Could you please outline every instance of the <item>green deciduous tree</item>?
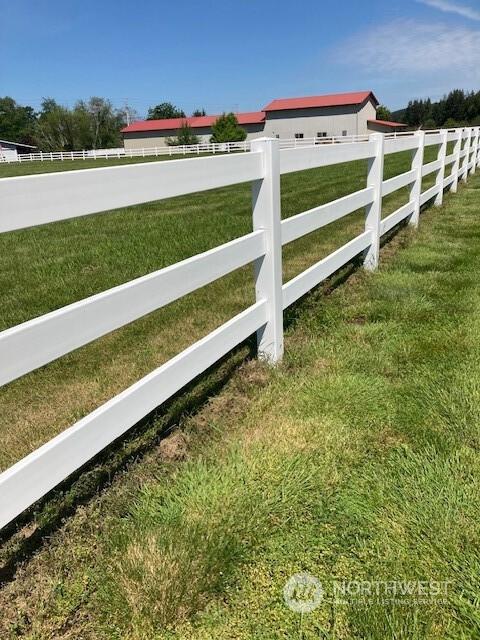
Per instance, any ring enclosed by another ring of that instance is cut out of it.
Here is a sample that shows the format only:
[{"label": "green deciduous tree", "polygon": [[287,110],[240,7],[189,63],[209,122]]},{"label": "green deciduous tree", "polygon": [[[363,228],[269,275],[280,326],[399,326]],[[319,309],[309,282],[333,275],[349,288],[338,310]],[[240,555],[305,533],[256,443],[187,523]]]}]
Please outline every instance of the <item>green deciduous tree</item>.
[{"label": "green deciduous tree", "polygon": [[385,106],[380,104],[377,108],[376,112],[376,116],[378,120],[389,121],[393,120],[392,119],[392,114],[390,110]]},{"label": "green deciduous tree", "polygon": [[450,119],[446,120],[443,126],[448,129],[452,128],[456,128],[461,126],[460,123],[452,118],[448,118]]},{"label": "green deciduous tree", "polygon": [[212,131],[211,142],[218,143],[225,142],[244,141],[247,135],[246,130],[239,126],[236,116],[232,113],[224,114],[218,118],[212,127]]},{"label": "green deciduous tree", "polygon": [[186,117],[184,111],[178,108],[170,102],[163,102],[153,107],[149,108],[147,118],[148,120],[159,119],[182,118]]},{"label": "green deciduous tree", "polygon": [[202,109],[197,109],[193,111],[192,116],[195,117],[201,117],[206,115],[206,113],[205,109],[201,108]]},{"label": "green deciduous tree", "polygon": [[428,130],[435,129],[437,125],[436,124],[435,120],[433,118],[429,118],[422,124],[423,129]]},{"label": "green deciduous tree", "polygon": [[86,101],[78,101],[72,110],[59,104],[53,98],[47,98],[42,101],[42,108],[38,116],[35,131],[35,137],[40,148],[46,151],[74,150],[104,148],[120,146],[122,142],[120,131],[125,122],[123,112],[114,109],[110,101],[97,97],[93,97]]},{"label": "green deciduous tree", "polygon": [[38,117],[35,133],[35,137],[40,148],[45,151],[72,150],[76,148],[75,122],[71,112],[67,108],[60,105],[52,98],[45,98],[42,102],[42,107]]},{"label": "green deciduous tree", "polygon": [[6,96],[0,99],[0,139],[16,142],[22,142],[26,144],[34,144],[34,133],[36,118],[33,108],[29,106],[21,106],[11,97]]},{"label": "green deciduous tree", "polygon": [[73,113],[77,122],[78,134],[80,138],[80,144],[85,148],[105,148],[117,146],[121,144],[120,131],[124,123],[124,111],[119,111],[114,109],[110,101],[99,97],[92,97],[87,102],[81,101],[77,102],[74,108]]}]

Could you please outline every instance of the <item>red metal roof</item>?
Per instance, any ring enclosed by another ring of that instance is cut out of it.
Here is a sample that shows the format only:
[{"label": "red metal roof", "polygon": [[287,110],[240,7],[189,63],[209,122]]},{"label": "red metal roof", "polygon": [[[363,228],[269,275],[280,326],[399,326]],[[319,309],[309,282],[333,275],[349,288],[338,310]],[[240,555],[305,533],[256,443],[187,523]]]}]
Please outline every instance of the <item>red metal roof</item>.
[{"label": "red metal roof", "polygon": [[384,126],[389,127],[406,127],[409,126],[403,123],[389,121],[379,120],[373,119],[375,120],[368,120],[367,122]]},{"label": "red metal roof", "polygon": [[292,109],[298,109],[324,107],[340,106],[361,104],[366,100],[371,97],[376,104],[380,104],[371,90],[360,92],[326,95],[280,99],[274,100],[264,107],[264,112]]},{"label": "red metal roof", "polygon": [[[166,119],[138,121],[122,129],[122,133],[149,131],[176,130],[180,128],[185,121],[190,127],[194,128],[211,127],[220,115],[206,116]],[[258,112],[248,112],[235,114],[240,125],[253,124],[261,124],[265,119],[265,113],[262,111]]]}]

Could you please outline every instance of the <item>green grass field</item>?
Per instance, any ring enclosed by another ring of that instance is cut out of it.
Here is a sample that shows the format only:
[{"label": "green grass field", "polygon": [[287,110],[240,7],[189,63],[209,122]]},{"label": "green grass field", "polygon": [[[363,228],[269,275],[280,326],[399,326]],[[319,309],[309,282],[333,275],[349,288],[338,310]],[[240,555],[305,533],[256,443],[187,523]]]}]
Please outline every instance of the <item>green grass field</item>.
[{"label": "green grass field", "polygon": [[[171,639],[358,638],[480,638],[479,595],[479,364],[480,176],[476,176],[441,208],[424,212],[418,233],[405,230],[382,249],[380,270],[372,275],[359,270],[344,284],[340,276],[310,295],[289,318],[284,364],[272,370],[255,361],[246,362],[200,410],[182,416],[174,432],[113,478],[111,486],[75,512],[0,592],[1,628],[6,637]],[[0,272],[3,328],[238,236],[251,228],[249,186],[242,186],[3,235]],[[251,270],[245,270],[2,389],[2,465],[6,465],[93,407],[253,300]],[[288,175],[282,181],[282,204],[285,217],[363,186],[364,163]],[[367,581],[397,580],[448,581],[446,595],[423,602],[336,601],[333,596],[334,580]],[[290,277],[361,230],[364,214],[358,213],[286,248],[285,279]],[[316,611],[302,616],[285,607],[281,593],[287,578],[297,572],[310,572],[323,582],[325,596]],[[408,157],[402,154],[388,158],[386,178],[405,170]],[[384,215],[406,200],[403,192],[387,200]]]},{"label": "green grass field", "polygon": [[[62,222],[0,235],[0,330],[4,329],[191,256],[251,231],[251,185],[245,184]],[[252,267],[246,267],[183,299],[102,338],[0,389],[0,469],[4,469],[219,325],[254,301]],[[282,210],[285,217],[347,194],[365,186],[366,162],[357,162],[288,175],[282,178]],[[287,246],[284,252],[284,280],[289,279],[363,230],[363,212],[358,212]],[[386,178],[403,171],[408,167],[409,155],[399,154],[387,157]],[[404,190],[385,199],[385,216],[408,199]],[[23,170],[45,168],[45,163],[17,165]],[[83,167],[83,161],[63,162],[63,169]]]},{"label": "green grass field", "polygon": [[0,178],[64,171],[96,168],[110,166],[120,166],[142,162],[151,162],[192,157],[197,157],[197,154],[193,155],[186,154],[185,156],[179,155],[170,157],[170,155],[158,156],[123,158],[99,159],[52,161],[39,161],[16,163],[0,163]]}]

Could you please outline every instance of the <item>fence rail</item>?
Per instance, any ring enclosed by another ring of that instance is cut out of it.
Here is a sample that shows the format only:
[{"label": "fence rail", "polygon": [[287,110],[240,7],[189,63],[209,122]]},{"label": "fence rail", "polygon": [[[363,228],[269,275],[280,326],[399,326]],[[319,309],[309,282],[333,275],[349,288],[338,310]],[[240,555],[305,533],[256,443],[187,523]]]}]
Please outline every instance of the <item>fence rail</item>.
[{"label": "fence rail", "polygon": [[[418,226],[420,206],[431,199],[440,206],[445,187],[455,192],[460,179],[465,180],[480,165],[479,127],[449,131],[421,132],[394,137],[372,134],[368,140],[339,145],[300,145],[296,148],[283,148],[279,139],[260,139],[252,141],[249,153],[0,179],[0,232],[4,232],[232,184],[251,181],[253,197],[253,232],[183,261],[3,331],[0,335],[0,386],[7,383],[208,284],[249,263],[255,264],[256,303],[207,335],[0,474],[0,528],[6,525],[141,419],[256,331],[259,356],[272,363],[279,361],[283,353],[283,310],[354,258],[362,254],[366,269],[378,267],[380,238],[403,221]],[[362,159],[369,161],[366,187],[342,198],[282,220],[280,208],[280,174]],[[288,282],[282,283],[281,247],[355,211],[365,207],[365,231]],[[407,150],[412,151],[411,169],[400,175],[383,180],[384,155]],[[382,197],[409,186],[409,202],[382,220]],[[437,160],[423,165],[424,147],[438,145]],[[421,193],[422,176],[435,173],[435,185]],[[447,142],[455,142],[453,153],[446,156]]]},{"label": "fence rail", "polygon": [[[19,154],[15,151],[0,150],[0,162],[10,163],[39,161],[43,162],[122,158],[164,156],[214,154],[220,154],[251,150],[252,139],[246,141],[219,143],[203,143],[192,145],[161,146],[136,149],[127,149],[123,148],[91,150],[42,152]],[[368,135],[352,135],[348,136],[340,136],[280,139],[280,148],[290,148],[305,147],[322,144],[335,144],[368,141]]]}]

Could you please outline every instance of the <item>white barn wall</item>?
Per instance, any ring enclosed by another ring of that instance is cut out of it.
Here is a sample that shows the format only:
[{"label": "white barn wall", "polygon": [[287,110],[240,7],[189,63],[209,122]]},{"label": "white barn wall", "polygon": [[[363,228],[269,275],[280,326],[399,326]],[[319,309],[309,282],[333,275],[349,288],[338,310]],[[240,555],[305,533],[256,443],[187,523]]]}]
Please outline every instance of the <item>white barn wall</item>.
[{"label": "white barn wall", "polygon": [[294,138],[296,133],[302,133],[305,138],[317,137],[319,133],[326,132],[327,136],[341,136],[344,130],[347,135],[364,135],[368,133],[367,120],[376,118],[376,110],[372,101],[368,100],[364,105],[353,105],[284,110],[267,112],[264,133],[268,137],[278,137],[282,139]]}]

